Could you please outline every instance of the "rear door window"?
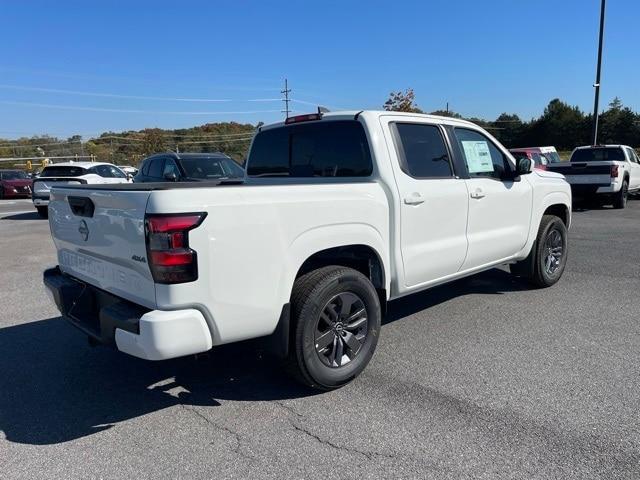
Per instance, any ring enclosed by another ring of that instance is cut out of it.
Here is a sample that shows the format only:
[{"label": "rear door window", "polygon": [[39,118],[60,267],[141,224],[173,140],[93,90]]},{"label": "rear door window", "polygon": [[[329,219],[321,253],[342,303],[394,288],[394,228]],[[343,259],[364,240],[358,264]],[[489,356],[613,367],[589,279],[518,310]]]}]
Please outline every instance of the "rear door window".
[{"label": "rear door window", "polygon": [[628,158],[631,163],[635,163],[636,162],[635,155],[634,151],[630,148],[626,148]]},{"label": "rear door window", "polygon": [[176,164],[173,160],[174,159],[167,158],[164,164],[162,178],[166,178],[170,175],[174,174],[176,179],[180,177],[180,172],[177,165]]},{"label": "rear door window", "polygon": [[356,121],[320,121],[318,122],[297,124],[263,131],[256,136],[248,160],[248,175],[255,177],[281,176],[296,177],[363,177],[371,175],[373,167],[368,144],[362,125]]},{"label": "rear door window", "polygon": [[154,178],[163,178],[163,174],[164,164],[165,159],[161,157],[152,159],[149,166],[147,176]]},{"label": "rear door window", "polygon": [[421,179],[430,178],[452,178],[453,172],[448,151],[440,128],[435,125],[403,123],[396,123],[392,125],[398,150],[403,171],[412,177]]},{"label": "rear door window", "polygon": [[95,167],[95,170],[98,175],[104,178],[112,178],[113,176],[111,169],[109,165],[100,165]]}]

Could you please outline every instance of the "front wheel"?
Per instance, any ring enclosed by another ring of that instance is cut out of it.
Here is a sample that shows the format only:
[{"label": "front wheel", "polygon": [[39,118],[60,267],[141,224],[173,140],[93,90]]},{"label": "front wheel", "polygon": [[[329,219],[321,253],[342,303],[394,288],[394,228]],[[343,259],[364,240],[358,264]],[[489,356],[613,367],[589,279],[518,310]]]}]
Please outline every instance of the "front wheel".
[{"label": "front wheel", "polygon": [[541,222],[536,240],[529,255],[526,259],[511,266],[511,273],[524,278],[534,285],[543,288],[551,286],[558,282],[562,275],[566,266],[568,250],[568,234],[567,227],[561,219],[552,215],[544,215]]},{"label": "front wheel", "polygon": [[376,348],[381,324],[381,308],[377,292],[367,277],[354,269],[338,266],[328,266],[310,272],[297,279],[294,285],[291,299],[292,317],[292,342],[287,363],[288,369],[299,382],[316,389],[325,390],[339,388],[352,380],[362,372],[369,362]]}]

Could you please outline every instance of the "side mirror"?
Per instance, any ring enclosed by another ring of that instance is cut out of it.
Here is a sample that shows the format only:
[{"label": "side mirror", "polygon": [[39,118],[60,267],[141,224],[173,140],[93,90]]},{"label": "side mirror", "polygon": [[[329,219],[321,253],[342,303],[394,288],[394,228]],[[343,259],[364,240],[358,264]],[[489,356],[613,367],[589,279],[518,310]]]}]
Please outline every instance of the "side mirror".
[{"label": "side mirror", "polygon": [[524,157],[517,160],[516,170],[515,174],[517,176],[529,174],[533,171],[534,166],[534,162],[528,158]]},{"label": "side mirror", "polygon": [[175,172],[173,171],[171,171],[164,174],[164,176],[165,180],[174,182],[177,181],[178,178]]}]

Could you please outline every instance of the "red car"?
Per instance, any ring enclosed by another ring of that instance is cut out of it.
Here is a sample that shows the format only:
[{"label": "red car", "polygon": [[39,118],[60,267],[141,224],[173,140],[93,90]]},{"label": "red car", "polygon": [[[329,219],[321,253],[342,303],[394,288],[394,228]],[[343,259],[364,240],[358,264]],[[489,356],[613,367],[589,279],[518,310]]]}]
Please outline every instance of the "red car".
[{"label": "red car", "polygon": [[31,197],[33,180],[23,171],[17,170],[0,170],[0,199],[7,198],[13,198],[22,197],[27,198]]},{"label": "red car", "polygon": [[560,163],[561,160],[554,146],[549,146],[545,147],[532,147],[514,148],[508,149],[517,160],[521,158],[528,158],[534,161],[534,168],[541,170],[546,170],[548,165],[554,163]]}]

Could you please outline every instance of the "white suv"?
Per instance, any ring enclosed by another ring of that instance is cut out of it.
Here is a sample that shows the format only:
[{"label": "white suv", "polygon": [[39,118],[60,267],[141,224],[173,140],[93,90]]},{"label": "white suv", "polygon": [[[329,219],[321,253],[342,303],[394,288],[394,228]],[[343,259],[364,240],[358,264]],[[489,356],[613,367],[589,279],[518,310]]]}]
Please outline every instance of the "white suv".
[{"label": "white suv", "polygon": [[48,207],[51,187],[55,186],[89,184],[109,184],[126,183],[130,182],[129,176],[119,168],[111,164],[95,162],[68,162],[49,165],[44,168],[33,184],[33,188],[32,201],[41,217],[47,218],[48,214]]}]

